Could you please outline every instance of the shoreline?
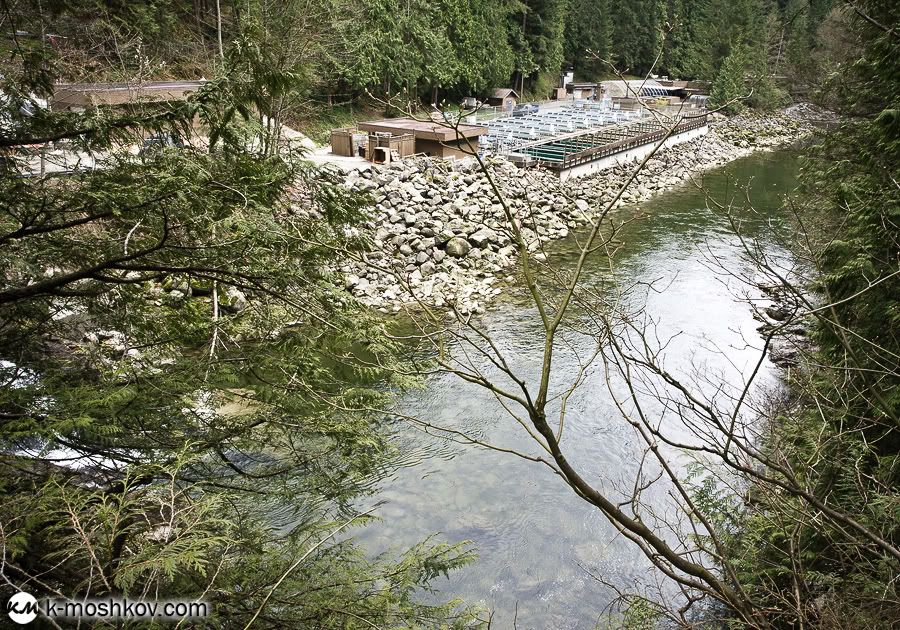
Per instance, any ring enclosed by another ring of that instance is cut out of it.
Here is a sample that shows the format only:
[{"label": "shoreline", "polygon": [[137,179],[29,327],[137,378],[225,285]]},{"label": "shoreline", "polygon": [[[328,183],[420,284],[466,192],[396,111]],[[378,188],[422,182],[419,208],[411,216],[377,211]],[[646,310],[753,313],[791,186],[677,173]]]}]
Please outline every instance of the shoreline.
[{"label": "shoreline", "polygon": [[[360,229],[372,239],[363,261],[344,262],[339,268],[345,288],[360,302],[383,313],[397,312],[418,302],[439,308],[452,306],[462,314],[483,312],[486,305],[503,291],[501,285],[510,280],[519,256],[502,207],[474,159],[451,161],[429,158],[411,158],[398,163],[345,174],[343,185],[350,190],[373,195],[372,217]],[[658,151],[611,208],[638,203],[690,181],[693,176],[757,152],[775,149],[802,139],[812,131],[809,108],[799,104],[769,115],[743,114],[728,118],[713,113],[707,134]],[[606,206],[635,168],[631,162],[578,178],[561,181],[557,175],[540,168],[521,169],[504,159],[488,159],[489,170],[518,221],[530,253],[537,262],[546,262],[543,245],[568,236],[571,230],[583,227]]]}]

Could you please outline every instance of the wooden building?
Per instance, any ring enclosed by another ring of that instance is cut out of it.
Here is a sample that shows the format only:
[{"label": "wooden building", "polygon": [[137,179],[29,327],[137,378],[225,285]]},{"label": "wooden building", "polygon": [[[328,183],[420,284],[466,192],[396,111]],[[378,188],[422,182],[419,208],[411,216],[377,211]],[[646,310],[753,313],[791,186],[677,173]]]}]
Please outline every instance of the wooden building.
[{"label": "wooden building", "polygon": [[98,106],[120,105],[138,102],[183,100],[196,91],[207,81],[198,79],[197,81],[156,81],[140,83],[61,83],[55,85],[53,94],[49,101],[51,109],[58,111],[72,110],[76,111]]},{"label": "wooden building", "polygon": [[500,108],[508,111],[513,109],[516,105],[519,97],[515,90],[508,88],[495,88],[487,100],[487,104],[491,106]]},{"label": "wooden building", "polygon": [[406,118],[395,118],[359,123],[358,128],[371,134],[378,132],[387,132],[397,136],[412,134],[414,138],[415,153],[419,153],[442,158],[451,157],[464,157],[477,150],[479,137],[488,133],[488,127],[468,124],[460,124],[454,128],[436,122]]}]

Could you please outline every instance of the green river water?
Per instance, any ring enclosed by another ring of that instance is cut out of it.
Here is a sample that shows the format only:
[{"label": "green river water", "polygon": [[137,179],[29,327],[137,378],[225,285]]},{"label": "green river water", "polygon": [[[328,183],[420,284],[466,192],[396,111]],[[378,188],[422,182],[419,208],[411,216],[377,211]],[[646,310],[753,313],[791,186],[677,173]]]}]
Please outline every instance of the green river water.
[{"label": "green river water", "polygon": [[[579,499],[548,468],[510,456],[429,437],[404,426],[398,427],[393,439],[399,454],[392,469],[381,479],[374,499],[386,502],[378,511],[381,522],[358,533],[361,541],[373,552],[403,549],[437,532],[448,542],[473,541],[479,561],[435,583],[440,598],[459,597],[494,611],[493,628],[512,628],[515,616],[518,628],[592,628],[615,593],[592,575],[623,589],[639,582],[660,580],[634,545],[620,537],[599,512]],[[665,350],[666,366],[684,375],[699,365],[719,378],[738,382],[758,358],[759,334],[748,304],[738,298],[745,287],[721,269],[739,273],[748,269],[737,241],[721,217],[707,209],[703,193],[687,183],[640,205],[647,217],[626,227],[613,272],[598,262],[587,269],[586,284],[613,273],[622,284],[649,283],[665,290],[639,292],[647,313],[657,321],[660,337],[676,336]],[[563,446],[592,483],[614,494],[617,484],[630,488],[641,450],[632,428],[621,419],[600,374],[595,374],[583,384],[571,401]],[[536,449],[522,429],[487,392],[449,376],[440,376],[403,398],[402,409],[438,424],[461,429],[492,443],[533,453]],[[749,234],[768,252],[788,257],[761,226],[779,221],[784,196],[794,188],[799,167],[794,151],[788,150],[752,155],[704,175],[705,190],[721,202],[740,194],[735,182],[748,183],[756,213],[751,217]],[[541,329],[522,287],[514,287],[483,316],[483,324],[521,373],[533,378],[539,371]],[[570,265],[576,255],[573,238],[550,245],[551,261]],[[759,382],[761,387],[778,386],[778,370],[767,362]],[[576,369],[574,363],[563,355],[554,367],[561,375]],[[664,491],[659,491],[660,506],[665,503]]]}]

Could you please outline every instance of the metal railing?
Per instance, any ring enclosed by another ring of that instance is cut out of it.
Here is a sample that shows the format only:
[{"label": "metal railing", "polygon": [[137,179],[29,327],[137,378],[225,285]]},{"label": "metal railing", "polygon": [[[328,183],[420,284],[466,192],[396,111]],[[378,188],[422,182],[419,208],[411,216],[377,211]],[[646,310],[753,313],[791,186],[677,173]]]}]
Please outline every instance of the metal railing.
[{"label": "metal railing", "polygon": [[501,118],[487,123],[489,133],[481,139],[481,146],[485,151],[504,154],[517,151],[524,147],[557,139],[571,135],[615,125],[639,118],[642,112],[567,106],[561,109],[542,111],[529,115],[516,118]]},{"label": "metal railing", "polygon": [[645,119],[629,124],[612,126],[598,130],[531,144],[519,150],[522,154],[532,157],[537,164],[556,170],[565,170],[581,164],[624,152],[637,147],[657,142],[665,138],[707,126],[707,115],[702,115],[682,118],[671,131],[658,121]]}]

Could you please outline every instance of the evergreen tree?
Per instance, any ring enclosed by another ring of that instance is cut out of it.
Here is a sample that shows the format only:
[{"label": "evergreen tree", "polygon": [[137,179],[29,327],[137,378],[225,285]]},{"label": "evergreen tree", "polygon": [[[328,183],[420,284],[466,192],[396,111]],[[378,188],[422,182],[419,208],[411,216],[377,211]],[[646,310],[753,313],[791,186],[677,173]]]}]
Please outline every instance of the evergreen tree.
[{"label": "evergreen tree", "polygon": [[784,67],[794,83],[803,83],[808,85],[813,71],[811,51],[813,45],[814,37],[809,24],[809,3],[796,0],[790,0],[784,10],[784,46]]},{"label": "evergreen tree", "polygon": [[664,46],[664,52],[661,62],[661,69],[663,73],[675,78],[684,75],[687,62],[688,48],[691,36],[690,30],[691,26],[690,17],[686,11],[686,6],[683,0],[669,0],[667,11],[667,22],[668,26]]},{"label": "evergreen tree", "polygon": [[756,49],[762,49],[766,46],[765,33],[766,14],[761,0],[738,0],[731,2],[723,0],[700,0],[691,13],[691,44],[685,67],[686,73],[696,78],[710,79],[718,75],[720,67],[729,56],[734,48],[743,45],[751,49],[750,54],[755,54]]},{"label": "evergreen tree", "polygon": [[647,33],[642,30],[640,14],[640,5],[636,3],[621,3],[617,8],[613,23],[613,43],[612,47],[614,58],[620,70],[626,70],[633,73],[639,71],[638,66],[644,61],[641,56]]},{"label": "evergreen tree", "polygon": [[643,61],[639,66],[640,71],[644,74],[653,69],[654,74],[659,74],[662,58],[661,56],[666,35],[667,13],[667,0],[647,0],[642,12],[643,24],[643,29],[646,33],[645,48],[641,54]]},{"label": "evergreen tree", "polygon": [[595,55],[605,60],[610,58],[612,47],[609,0],[576,0],[570,3],[565,33],[565,62],[572,66],[578,77],[593,78],[609,73],[609,69],[603,61],[596,60]]},{"label": "evergreen tree", "polygon": [[[854,32],[853,45],[839,48],[832,67],[829,97],[851,115],[807,149],[801,203],[796,203],[798,244],[815,272],[810,285],[799,289],[815,293],[808,307],[815,316],[811,326],[817,346],[809,363],[791,377],[793,399],[774,423],[768,445],[784,457],[784,466],[796,472],[809,488],[883,541],[880,545],[841,524],[805,517],[803,502],[794,497],[769,496],[759,504],[735,555],[744,554],[745,576],[775,610],[789,597],[796,597],[797,604],[786,609],[782,624],[886,628],[898,617],[897,560],[884,551],[900,544],[898,457],[900,453],[900,326],[900,191],[896,184],[900,177],[900,59],[896,34],[889,26],[900,22],[898,4],[887,0],[867,0],[857,4],[840,23]],[[799,541],[796,553],[785,554],[789,540]],[[798,573],[796,558],[802,562],[803,571]]]},{"label": "evergreen tree", "polygon": [[[5,167],[0,176],[0,418],[0,532],[5,596],[20,587],[37,596],[207,599],[214,613],[208,624],[241,627],[255,619],[273,627],[359,627],[464,623],[454,606],[420,604],[415,591],[470,558],[466,550],[433,543],[417,547],[395,561],[367,559],[341,531],[366,521],[353,505],[388,451],[379,424],[366,410],[384,403],[390,390],[405,384],[394,377],[398,351],[372,314],[353,305],[328,272],[347,249],[366,247],[354,234],[366,204],[305,164],[291,147],[270,148],[271,132],[256,123],[273,101],[305,87],[305,77],[289,64],[278,64],[249,23],[246,31],[232,36],[222,71],[186,102],[139,103],[72,113],[47,110],[37,101],[52,92],[54,51],[40,39],[18,38],[0,82],[0,143]],[[65,152],[92,151],[98,168],[26,178],[28,147],[51,141]],[[148,148],[137,155],[128,148],[151,133],[188,140],[186,148]]]},{"label": "evergreen tree", "polygon": [[445,0],[441,11],[451,48],[444,54],[452,57],[452,63],[458,68],[454,80],[445,84],[455,90],[461,96],[469,94],[482,94],[494,87],[506,85],[514,69],[514,50],[506,37],[497,35],[498,26],[505,25],[513,7],[490,0]]},{"label": "evergreen tree", "polygon": [[525,4],[529,7],[528,18],[525,30],[525,37],[530,42],[530,46],[535,58],[538,71],[555,74],[560,70],[563,60],[563,41],[565,21],[565,17],[568,6],[567,0],[526,0]]},{"label": "evergreen tree", "polygon": [[710,96],[710,106],[717,108],[723,108],[726,112],[734,114],[744,110],[744,104],[742,99],[747,96],[747,74],[749,63],[747,46],[739,45],[732,48],[730,53],[723,63],[714,81]]}]

